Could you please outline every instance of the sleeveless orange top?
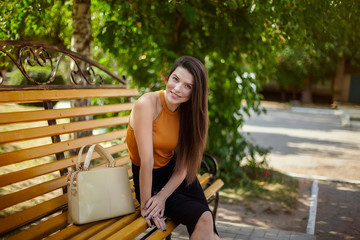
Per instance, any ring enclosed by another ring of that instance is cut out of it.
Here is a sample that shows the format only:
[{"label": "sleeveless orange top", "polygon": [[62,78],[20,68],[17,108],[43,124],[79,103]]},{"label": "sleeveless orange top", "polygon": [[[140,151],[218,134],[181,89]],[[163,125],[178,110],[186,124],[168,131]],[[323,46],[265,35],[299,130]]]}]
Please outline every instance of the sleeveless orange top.
[{"label": "sleeveless orange top", "polygon": [[[177,145],[178,141],[179,133],[179,129],[180,111],[178,110],[174,112],[170,111],[167,107],[165,101],[165,96],[164,91],[160,91],[160,96],[162,105],[162,109],[159,115],[153,122],[153,144],[154,164],[154,168],[160,168],[166,165],[170,161],[174,154],[174,151]],[[139,166],[141,162],[135,137],[134,131],[129,124],[127,130],[127,142],[128,150],[131,160],[134,165]]]}]

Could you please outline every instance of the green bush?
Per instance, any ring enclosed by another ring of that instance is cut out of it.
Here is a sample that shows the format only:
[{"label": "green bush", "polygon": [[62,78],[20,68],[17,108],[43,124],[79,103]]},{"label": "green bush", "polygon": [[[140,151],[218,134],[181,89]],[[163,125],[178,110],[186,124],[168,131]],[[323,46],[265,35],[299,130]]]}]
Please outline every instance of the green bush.
[{"label": "green bush", "polygon": [[[27,71],[28,75],[33,79],[38,82],[42,83],[48,81],[50,78],[51,72],[51,68],[47,67],[42,67],[37,66],[29,68]],[[11,74],[9,84],[10,85],[24,86],[29,85],[35,85],[35,84],[28,80],[19,70],[16,70]],[[55,77],[54,81],[48,84],[51,85],[65,85],[68,83],[64,79],[62,75],[58,72]],[[44,103],[40,102],[36,102],[32,103],[25,103],[20,105],[42,107]],[[53,102],[54,106],[57,102]]]},{"label": "green bush", "polygon": [[[47,67],[42,67],[37,66],[27,69],[27,71],[28,75],[33,79],[38,82],[42,83],[46,82],[50,79],[51,73],[51,68]],[[9,84],[12,85],[36,85],[30,81],[18,70],[16,70],[11,74]],[[58,71],[56,75],[54,81],[49,84],[53,85],[64,85],[68,83]]]}]

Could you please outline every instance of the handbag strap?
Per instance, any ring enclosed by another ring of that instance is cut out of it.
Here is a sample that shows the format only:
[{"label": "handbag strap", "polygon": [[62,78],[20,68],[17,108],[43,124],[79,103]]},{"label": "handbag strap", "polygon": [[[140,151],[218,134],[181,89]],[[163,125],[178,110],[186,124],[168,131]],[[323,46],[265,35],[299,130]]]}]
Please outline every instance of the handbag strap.
[{"label": "handbag strap", "polygon": [[70,184],[68,193],[69,197],[68,200],[69,198],[68,207],[68,222],[69,224],[73,222],[71,214],[72,212],[72,199],[74,188],[74,184],[73,186],[74,180],[74,178],[76,174],[79,171],[74,171],[76,172],[72,172],[70,176]]},{"label": "handbag strap", "polygon": [[[94,150],[104,159],[108,161],[108,165],[112,167],[114,167],[115,163],[114,159],[110,153],[100,145],[98,144],[95,144],[91,145],[86,155],[83,167],[84,170],[87,170],[90,164]],[[81,159],[83,150],[88,145],[84,145],[80,150],[78,156],[77,170],[81,169],[80,168]]]},{"label": "handbag strap", "polygon": [[81,162],[82,154],[85,147],[90,146],[87,144],[85,145],[83,145],[80,149],[78,155],[78,160],[76,164],[76,169],[78,172],[81,168],[80,166]]},{"label": "handbag strap", "polygon": [[96,151],[102,158],[107,160],[108,161],[108,165],[112,167],[116,166],[115,165],[115,161],[111,154],[104,148],[101,145],[97,144],[96,143],[95,149]]}]

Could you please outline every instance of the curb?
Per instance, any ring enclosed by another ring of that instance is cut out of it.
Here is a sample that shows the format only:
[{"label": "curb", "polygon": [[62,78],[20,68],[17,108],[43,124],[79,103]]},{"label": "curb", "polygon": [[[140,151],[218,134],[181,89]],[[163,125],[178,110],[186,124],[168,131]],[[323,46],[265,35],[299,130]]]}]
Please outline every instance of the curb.
[{"label": "curb", "polygon": [[315,233],[316,216],[317,210],[318,188],[318,182],[319,181],[315,180],[312,185],[311,192],[310,202],[309,215],[308,222],[306,230],[306,233],[309,234],[314,235]]},{"label": "curb", "polygon": [[316,180],[330,181],[335,182],[346,183],[351,184],[355,184],[359,185],[360,183],[360,181],[358,180],[349,180],[341,179],[329,178],[322,176],[314,176],[301,174],[293,173],[284,173],[287,175],[291,177],[300,178]]},{"label": "curb", "polygon": [[347,127],[360,127],[360,122],[358,117],[354,117],[349,114],[345,113],[341,115],[340,116],[342,126]]},{"label": "curb", "polygon": [[317,108],[299,107],[291,107],[291,111],[297,113],[306,113],[321,114],[338,115],[342,115],[343,113],[343,111],[342,110],[328,109]]},{"label": "curb", "polygon": [[320,114],[330,115],[334,115],[339,116],[341,121],[341,125],[345,127],[356,128],[360,127],[360,117],[359,113],[356,114],[347,112],[340,109],[326,109],[318,108],[298,107],[291,107],[291,112],[298,113]]},{"label": "curb", "polygon": [[317,211],[318,191],[319,189],[318,184],[318,180],[322,180],[327,181],[345,183],[351,184],[355,184],[359,185],[360,181],[354,180],[334,179],[321,176],[313,176],[301,174],[291,173],[286,173],[286,175],[297,178],[307,179],[311,179],[314,180],[312,185],[311,192],[310,202],[309,215],[306,231],[307,234],[315,235],[316,215]]}]

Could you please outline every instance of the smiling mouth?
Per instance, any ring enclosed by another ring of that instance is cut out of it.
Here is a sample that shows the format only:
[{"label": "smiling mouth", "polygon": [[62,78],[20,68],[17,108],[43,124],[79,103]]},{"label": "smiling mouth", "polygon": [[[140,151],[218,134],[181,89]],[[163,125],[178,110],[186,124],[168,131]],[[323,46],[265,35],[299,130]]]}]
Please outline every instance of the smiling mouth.
[{"label": "smiling mouth", "polygon": [[176,96],[174,97],[180,98],[182,97],[172,91],[169,91],[174,95]]}]

